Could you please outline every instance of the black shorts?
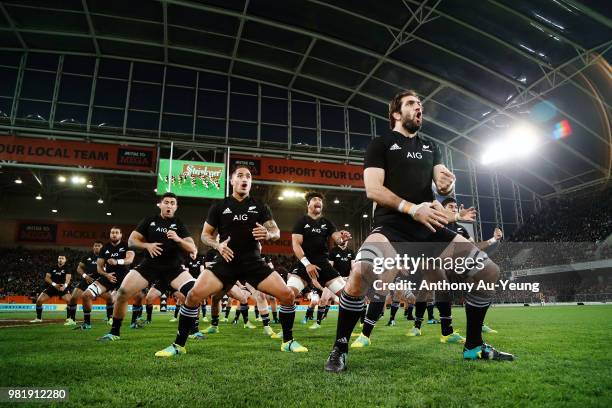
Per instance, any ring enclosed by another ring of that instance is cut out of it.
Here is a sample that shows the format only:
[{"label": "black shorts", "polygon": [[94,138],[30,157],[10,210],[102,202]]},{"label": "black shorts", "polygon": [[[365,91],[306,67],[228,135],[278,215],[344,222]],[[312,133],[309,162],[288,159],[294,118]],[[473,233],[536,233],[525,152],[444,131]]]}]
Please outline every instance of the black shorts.
[{"label": "black shorts", "polygon": [[152,260],[143,260],[140,264],[133,268],[135,270],[150,283],[164,284],[169,287],[171,282],[175,279],[182,273],[188,271],[179,264],[160,264]]},{"label": "black shorts", "polygon": [[228,263],[220,256],[217,256],[208,269],[222,282],[224,291],[227,291],[233,287],[237,281],[243,283],[248,283],[257,289],[259,284],[274,272],[260,257],[235,261]]},{"label": "black shorts", "polygon": [[[318,272],[319,276],[318,281],[321,285],[325,287],[327,283],[336,278],[340,277],[339,272],[331,266],[328,261],[324,261],[316,262],[311,263],[321,268]],[[312,281],[306,270],[305,266],[299,261],[291,272],[291,273],[296,275],[312,286]]]},{"label": "black shorts", "polygon": [[387,224],[382,224],[373,228],[370,234],[379,233],[385,236],[391,243],[408,242],[440,242],[438,243],[450,242],[456,237],[457,233],[445,227],[438,230],[434,233],[425,226],[419,223],[420,224],[412,223],[409,227],[397,228],[393,225]]},{"label": "black shorts", "polygon": [[59,290],[53,286],[47,286],[43,291],[42,293],[44,293],[50,297],[56,297],[56,296],[61,298],[69,293],[67,289],[62,291]]},{"label": "black shorts", "polygon": [[164,293],[168,295],[169,296],[176,291],[167,283],[163,280],[160,280],[151,285],[151,288],[153,288],[159,291],[163,295]]},{"label": "black shorts", "polygon": [[86,280],[87,279],[81,279],[81,280],[77,286],[76,285],[76,289],[78,289],[82,291],[85,291],[89,285]]}]

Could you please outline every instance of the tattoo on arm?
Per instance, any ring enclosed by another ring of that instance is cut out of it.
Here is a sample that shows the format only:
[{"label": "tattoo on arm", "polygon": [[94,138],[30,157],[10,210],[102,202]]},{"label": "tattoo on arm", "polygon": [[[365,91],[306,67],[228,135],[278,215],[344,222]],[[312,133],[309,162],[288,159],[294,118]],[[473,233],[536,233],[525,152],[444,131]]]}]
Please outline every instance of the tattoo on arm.
[{"label": "tattoo on arm", "polygon": [[273,220],[267,220],[263,225],[268,231],[270,235],[270,240],[274,241],[280,238],[280,231],[275,221]]}]

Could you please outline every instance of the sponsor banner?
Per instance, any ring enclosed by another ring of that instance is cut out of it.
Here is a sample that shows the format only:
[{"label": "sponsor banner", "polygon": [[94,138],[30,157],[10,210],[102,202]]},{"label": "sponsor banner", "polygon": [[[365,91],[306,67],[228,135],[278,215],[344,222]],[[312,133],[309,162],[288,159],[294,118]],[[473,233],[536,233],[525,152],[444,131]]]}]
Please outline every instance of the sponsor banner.
[{"label": "sponsor banner", "polygon": [[155,147],[127,146],[115,144],[89,143],[80,141],[52,140],[11,136],[2,136],[0,140],[0,160],[13,161],[21,163],[26,163],[65,166],[82,166],[104,169],[135,171],[154,171],[156,163],[156,151]]},{"label": "sponsor banner", "polygon": [[271,254],[286,254],[293,255],[291,232],[281,231],[281,235],[279,239],[275,241],[265,241],[262,248],[262,254],[266,255]]},{"label": "sponsor banner", "polygon": [[[36,311],[36,304],[8,304],[0,303],[0,311]],[[55,304],[43,304],[43,311],[65,311],[66,307],[65,302],[63,305]]]},{"label": "sponsor banner", "polygon": [[57,224],[51,223],[39,223],[19,222],[17,229],[17,241],[24,242],[56,243],[57,238]]},{"label": "sponsor banner", "polygon": [[255,179],[274,181],[287,181],[307,184],[339,186],[363,188],[363,167],[356,165],[340,164],[278,158],[255,158],[244,156],[232,156],[230,160],[232,169],[237,165],[245,165],[250,168],[252,174]]},{"label": "sponsor banner", "polygon": [[220,199],[225,198],[225,165],[221,163],[215,163],[199,162],[178,160],[160,159],[157,186],[157,194],[161,195],[168,191],[172,192],[179,196]]},{"label": "sponsor banner", "polygon": [[[89,247],[96,240],[108,242],[110,229],[114,224],[86,223],[58,222],[41,222],[19,221],[17,224],[17,234],[16,241],[27,243],[49,243],[67,246],[76,246]],[[135,225],[117,225],[121,228],[123,235],[123,239],[126,241]]]}]

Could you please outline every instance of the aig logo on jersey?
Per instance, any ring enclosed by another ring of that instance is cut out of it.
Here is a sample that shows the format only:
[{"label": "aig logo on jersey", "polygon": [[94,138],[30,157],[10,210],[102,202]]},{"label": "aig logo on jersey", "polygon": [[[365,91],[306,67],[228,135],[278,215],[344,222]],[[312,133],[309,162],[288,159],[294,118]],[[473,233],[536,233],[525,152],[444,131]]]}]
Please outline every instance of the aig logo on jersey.
[{"label": "aig logo on jersey", "polygon": [[408,158],[415,159],[422,159],[422,153],[420,152],[408,152],[406,157]]},{"label": "aig logo on jersey", "polygon": [[233,216],[233,221],[247,221],[248,219],[248,215],[246,214],[238,214]]}]

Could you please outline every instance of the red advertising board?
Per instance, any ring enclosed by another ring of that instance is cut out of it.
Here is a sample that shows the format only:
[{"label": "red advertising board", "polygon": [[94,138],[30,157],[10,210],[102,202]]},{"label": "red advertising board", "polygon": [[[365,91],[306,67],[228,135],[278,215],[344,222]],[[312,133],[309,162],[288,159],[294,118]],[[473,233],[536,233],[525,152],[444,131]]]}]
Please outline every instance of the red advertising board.
[{"label": "red advertising board", "polygon": [[94,168],[122,170],[154,171],[156,164],[156,149],[152,147],[118,145],[119,144],[89,143],[80,141],[52,140],[11,136],[1,136],[0,141],[0,160],[13,161],[24,163],[66,166],[86,166]]},{"label": "red advertising board", "polygon": [[277,158],[238,156],[231,156],[231,169],[239,164],[248,166],[251,170],[252,174],[255,179],[274,181],[290,181],[298,183],[321,185],[346,186],[363,188],[363,167],[356,165],[328,163],[300,160]]},{"label": "red advertising board", "polygon": [[[23,221],[17,222],[16,241],[26,243],[48,243],[66,246],[74,246],[87,247],[97,240],[104,242],[108,242],[110,229],[114,224],[88,223]],[[126,241],[132,231],[136,227],[133,225],[119,225],[122,231],[124,241]]]},{"label": "red advertising board", "polygon": [[286,254],[293,255],[291,236],[291,232],[281,231],[281,235],[279,239],[275,241],[268,241],[264,242],[262,249],[262,253],[265,255],[270,254]]}]

